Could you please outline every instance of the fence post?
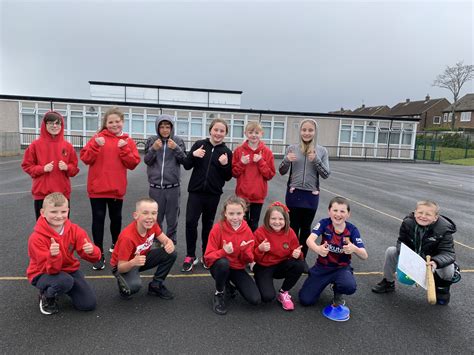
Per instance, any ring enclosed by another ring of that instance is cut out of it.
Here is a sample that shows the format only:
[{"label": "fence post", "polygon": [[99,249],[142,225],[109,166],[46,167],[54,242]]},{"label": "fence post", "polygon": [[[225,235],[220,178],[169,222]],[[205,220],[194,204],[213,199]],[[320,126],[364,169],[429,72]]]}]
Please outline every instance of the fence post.
[{"label": "fence post", "polygon": [[438,132],[436,132],[434,138],[432,142],[431,159],[431,161],[435,161],[435,154],[437,142],[437,138]]},{"label": "fence post", "polygon": [[470,143],[469,140],[470,142],[470,136],[468,135],[467,137],[466,135],[465,151],[464,159],[465,157],[465,160],[468,156],[468,151]]},{"label": "fence post", "polygon": [[424,138],[424,143],[423,156],[423,160],[427,159],[426,158],[427,141],[427,134],[425,131]]}]

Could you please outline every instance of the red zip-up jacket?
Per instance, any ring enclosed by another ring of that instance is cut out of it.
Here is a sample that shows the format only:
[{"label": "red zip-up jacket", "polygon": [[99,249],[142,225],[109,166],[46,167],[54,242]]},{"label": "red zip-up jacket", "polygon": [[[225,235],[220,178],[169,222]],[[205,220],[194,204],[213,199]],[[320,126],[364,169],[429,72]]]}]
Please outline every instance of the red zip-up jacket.
[{"label": "red zip-up jacket", "polygon": [[[92,263],[98,262],[101,257],[101,251],[95,244],[92,254],[87,254],[82,250],[85,240],[92,243],[86,232],[80,227],[66,219],[63,232],[61,235],[51,228],[45,218],[42,215],[38,220],[28,241],[28,253],[30,260],[27,270],[27,276],[30,283],[37,275],[46,274],[52,275],[61,272],[73,273],[80,268],[80,263],[73,253],[76,252],[83,259]],[[50,255],[51,237],[60,245],[60,251],[58,255],[54,256]]]},{"label": "red zip-up jacket", "polygon": [[[61,129],[57,136],[53,136],[47,132],[46,125],[43,119],[41,124],[40,137],[32,142],[25,152],[21,166],[24,171],[32,177],[32,193],[34,200],[42,200],[49,194],[53,192],[60,192],[64,194],[67,199],[70,199],[71,189],[70,177],[74,177],[79,172],[77,155],[72,145],[64,139],[64,119],[59,113],[55,112],[61,119]],[[44,166],[50,162],[54,162],[53,170],[50,172],[44,172]],[[59,160],[64,161],[68,167],[67,171],[63,171],[59,169]]]},{"label": "red zip-up jacket", "polygon": [[[237,180],[236,190],[236,195],[245,199],[251,203],[263,203],[268,191],[268,181],[272,179],[275,175],[275,169],[273,153],[263,142],[260,142],[256,150],[251,149],[246,140],[245,142],[234,150],[232,161],[232,174]],[[240,158],[244,155],[250,155],[250,160],[248,164],[243,164]],[[253,160],[254,154],[260,154],[262,157],[256,164]]]},{"label": "red zip-up jacket", "polygon": [[[90,139],[86,146],[81,150],[80,155],[81,160],[89,166],[87,186],[88,194],[90,198],[106,198],[123,199],[126,192],[127,182],[127,169],[133,170],[140,163],[140,158],[134,140],[126,134],[119,136],[113,134],[106,129],[104,129]],[[105,142],[104,146],[100,146],[95,140],[96,137],[105,137]],[[126,140],[127,144],[119,149],[118,145],[120,139]]]},{"label": "red zip-up jacket", "polygon": [[[207,264],[210,267],[219,259],[224,257],[228,259],[231,269],[244,269],[248,263],[252,263],[254,259],[253,250],[253,242],[243,247],[240,246],[241,242],[244,241],[254,240],[254,236],[246,221],[242,221],[242,223],[238,229],[234,230],[227,220],[222,222],[216,223],[210,231],[209,238],[204,257]],[[232,242],[233,246],[233,253],[229,254],[223,249],[224,239],[227,243]]]},{"label": "red zip-up jacket", "polygon": [[[260,226],[254,233],[255,237],[254,254],[256,263],[263,266],[273,266],[291,258],[294,250],[300,246],[298,239],[295,233],[290,227],[287,233],[283,230],[279,232],[269,231],[264,226]],[[270,245],[270,250],[266,252],[261,251],[258,247],[266,238]],[[299,259],[303,259],[303,253],[301,252]]]}]

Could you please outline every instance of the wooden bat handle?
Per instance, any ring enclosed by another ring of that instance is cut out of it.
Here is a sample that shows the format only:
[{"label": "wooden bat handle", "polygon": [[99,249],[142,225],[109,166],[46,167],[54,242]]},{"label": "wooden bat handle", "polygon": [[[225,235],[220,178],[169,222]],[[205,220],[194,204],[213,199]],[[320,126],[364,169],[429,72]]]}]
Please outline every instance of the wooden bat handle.
[{"label": "wooden bat handle", "polygon": [[431,262],[431,258],[430,256],[426,256],[426,275],[427,293],[427,297],[428,303],[433,305],[437,303],[436,296],[435,285],[433,273],[431,269],[430,260]]}]

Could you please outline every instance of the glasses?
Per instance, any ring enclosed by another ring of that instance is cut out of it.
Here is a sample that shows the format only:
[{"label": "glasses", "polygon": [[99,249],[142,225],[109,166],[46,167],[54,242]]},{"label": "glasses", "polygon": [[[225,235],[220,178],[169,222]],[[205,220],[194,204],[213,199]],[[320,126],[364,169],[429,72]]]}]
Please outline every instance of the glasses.
[{"label": "glasses", "polygon": [[52,121],[46,123],[46,125],[50,127],[57,126],[61,126],[61,123],[59,122],[50,122]]}]

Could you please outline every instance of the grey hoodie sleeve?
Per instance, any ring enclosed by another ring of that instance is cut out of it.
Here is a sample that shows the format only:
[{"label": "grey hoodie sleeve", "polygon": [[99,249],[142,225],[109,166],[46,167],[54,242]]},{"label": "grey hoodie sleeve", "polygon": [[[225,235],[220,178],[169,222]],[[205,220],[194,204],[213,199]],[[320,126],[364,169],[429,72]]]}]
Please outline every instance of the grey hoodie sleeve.
[{"label": "grey hoodie sleeve", "polygon": [[144,161],[146,165],[151,166],[152,166],[156,159],[156,152],[152,147],[155,141],[158,137],[156,136],[151,136],[153,137],[149,137],[145,145],[145,152]]},{"label": "grey hoodie sleeve", "polygon": [[329,177],[330,173],[329,161],[328,157],[328,153],[326,148],[318,145],[317,148],[317,154],[316,158],[313,162],[314,165],[319,174],[323,179],[327,179]]},{"label": "grey hoodie sleeve", "polygon": [[187,156],[186,152],[186,148],[184,142],[181,138],[174,136],[176,144],[177,142],[177,146],[175,149],[175,157],[178,162],[182,164],[183,164]]},{"label": "grey hoodie sleeve", "polygon": [[287,147],[284,158],[280,164],[279,167],[279,172],[281,175],[285,175],[288,172],[291,165],[291,163],[287,158],[287,156],[292,146],[290,145],[291,146]]}]

